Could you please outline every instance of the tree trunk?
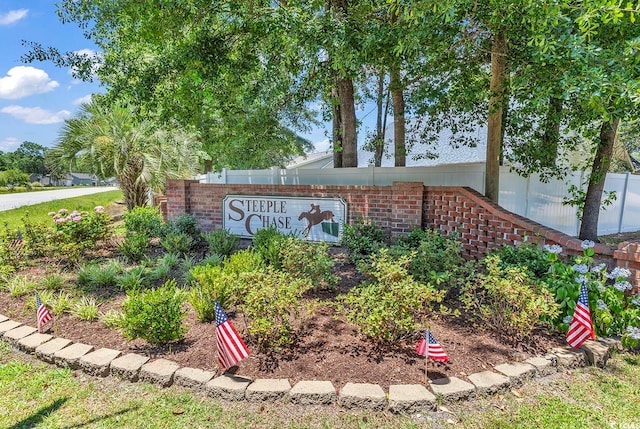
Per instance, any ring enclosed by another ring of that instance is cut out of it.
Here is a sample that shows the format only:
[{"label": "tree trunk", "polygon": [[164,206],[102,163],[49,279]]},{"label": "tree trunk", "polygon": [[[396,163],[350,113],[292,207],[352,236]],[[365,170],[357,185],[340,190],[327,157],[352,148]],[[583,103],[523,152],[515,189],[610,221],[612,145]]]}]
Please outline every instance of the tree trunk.
[{"label": "tree trunk", "polygon": [[556,165],[556,161],[558,153],[558,147],[560,135],[560,124],[563,105],[562,104],[562,99],[555,97],[550,97],[549,102],[549,108],[544,123],[544,133],[542,137],[542,142],[543,146],[541,149],[540,154],[541,166],[548,168],[554,168]]},{"label": "tree trunk", "polygon": [[340,103],[340,113],[342,129],[342,167],[358,167],[357,150],[357,141],[356,120],[353,83],[351,79],[341,77],[338,81],[338,88]]},{"label": "tree trunk", "polygon": [[332,123],[333,151],[334,168],[343,168],[342,149],[342,133],[341,110],[339,99],[338,90],[334,87],[331,92],[332,108],[332,114],[333,118]]},{"label": "tree trunk", "polygon": [[395,167],[402,167],[406,166],[406,156],[405,133],[406,122],[405,121],[405,103],[399,68],[394,67],[391,72],[390,77],[390,84],[392,97],[394,118],[394,149]]},{"label": "tree trunk", "polygon": [[122,171],[117,176],[120,189],[122,190],[124,199],[128,210],[134,209],[134,207],[147,205],[148,201],[148,193],[149,189],[147,184],[140,179],[143,173],[144,163],[142,159],[133,157],[129,160]]},{"label": "tree trunk", "polygon": [[485,196],[497,203],[499,199],[499,172],[501,148],[502,132],[503,125],[502,121],[503,117],[502,113],[504,98],[504,88],[506,77],[506,42],[502,33],[499,33],[494,36],[492,47],[491,60],[491,76],[490,89],[491,97],[489,101],[489,112],[487,138],[486,161]]},{"label": "tree trunk", "polygon": [[384,151],[384,143],[383,114],[384,84],[385,72],[381,70],[378,76],[377,101],[376,135],[374,146],[374,167],[380,167]]},{"label": "tree trunk", "polygon": [[601,128],[597,150],[594,158],[583,209],[579,238],[583,240],[591,240],[596,242],[598,237],[597,230],[601,203],[605,180],[610,164],[618,126],[620,120],[616,118],[611,121],[603,123]]}]

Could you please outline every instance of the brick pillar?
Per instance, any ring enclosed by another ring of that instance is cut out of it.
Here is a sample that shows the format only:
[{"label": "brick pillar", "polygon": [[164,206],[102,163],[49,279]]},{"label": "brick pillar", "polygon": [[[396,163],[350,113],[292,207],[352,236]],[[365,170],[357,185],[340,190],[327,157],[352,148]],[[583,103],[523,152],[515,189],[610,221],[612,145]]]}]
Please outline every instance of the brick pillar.
[{"label": "brick pillar", "polygon": [[190,185],[193,183],[199,183],[199,180],[182,180],[168,179],[166,185],[167,207],[167,220],[174,219],[185,213],[190,213]]},{"label": "brick pillar", "polygon": [[623,242],[618,245],[618,249],[614,251],[613,257],[618,267],[625,268],[629,270],[631,274],[628,280],[634,287],[632,292],[636,293],[640,292],[640,243]]},{"label": "brick pillar", "polygon": [[392,237],[396,238],[401,235],[411,232],[414,228],[422,228],[422,214],[424,187],[423,182],[394,182],[392,186],[391,207],[391,215],[390,224]]}]

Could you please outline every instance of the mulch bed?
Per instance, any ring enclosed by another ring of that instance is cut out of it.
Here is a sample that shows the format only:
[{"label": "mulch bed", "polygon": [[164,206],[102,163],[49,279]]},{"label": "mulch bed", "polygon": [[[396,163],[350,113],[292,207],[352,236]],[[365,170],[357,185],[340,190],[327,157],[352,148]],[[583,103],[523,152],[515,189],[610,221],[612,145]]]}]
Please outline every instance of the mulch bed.
[{"label": "mulch bed", "polygon": [[[392,384],[425,384],[425,359],[414,352],[420,334],[394,344],[381,346],[357,334],[354,328],[342,319],[335,317],[333,308],[323,305],[318,307],[299,334],[295,347],[276,351],[268,354],[258,352],[255,344],[247,341],[252,354],[234,369],[237,374],[255,378],[287,378],[292,384],[301,380],[329,380],[339,387],[349,382],[380,384],[385,389]],[[497,364],[521,360],[544,353],[551,348],[564,344],[564,340],[560,335],[536,332],[524,342],[517,344],[454,316],[441,316],[430,322],[431,330],[450,358],[448,364],[428,361],[428,378],[433,379],[454,376],[464,378],[469,374],[490,369]],[[190,309],[186,319],[188,330],[184,341],[167,346],[151,347],[142,340],[127,341],[117,330],[107,328],[101,321],[88,322],[66,315],[57,318],[49,334],[92,345],[97,348],[103,347],[173,360],[180,365],[217,372],[215,337],[215,324],[197,322],[194,311]],[[348,263],[339,249],[333,249],[336,259],[335,274],[341,278],[335,291],[321,291],[313,297],[327,299],[349,290],[363,279],[353,265]],[[25,303],[31,296],[13,298],[4,290],[0,295],[0,313],[31,326],[36,326],[34,311],[26,309]],[[33,277],[44,276],[50,265],[45,260],[21,272]],[[101,311],[119,307],[125,297],[122,293],[101,305]],[[229,314],[231,319],[242,336],[246,339],[244,320],[237,315]]]}]

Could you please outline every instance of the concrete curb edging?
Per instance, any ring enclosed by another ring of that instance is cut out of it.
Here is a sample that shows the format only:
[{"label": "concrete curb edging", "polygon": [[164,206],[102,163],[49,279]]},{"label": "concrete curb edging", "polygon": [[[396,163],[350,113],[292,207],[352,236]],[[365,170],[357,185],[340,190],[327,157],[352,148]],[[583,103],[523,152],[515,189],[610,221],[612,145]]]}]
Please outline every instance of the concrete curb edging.
[{"label": "concrete curb edging", "polygon": [[395,413],[410,413],[434,410],[438,402],[452,402],[505,391],[520,386],[526,381],[552,374],[560,370],[586,366],[604,367],[612,349],[620,350],[620,340],[609,338],[588,341],[579,349],[573,349],[569,346],[552,349],[549,354],[519,362],[497,365],[494,369],[469,375],[469,382],[453,377],[430,381],[428,385],[390,385],[388,395],[378,384],[360,383],[347,383],[338,392],[330,381],[300,381],[292,387],[287,379],[256,379],[230,374],[223,374],[214,378],[214,373],[195,368],[181,367],[175,362],[165,359],[151,360],[147,357],[133,353],[123,354],[117,350],[102,348],[95,350],[93,346],[38,333],[36,329],[11,320],[0,314],[0,338],[23,353],[34,353],[37,358],[51,364],[81,370],[90,375],[104,377],[109,375],[133,382],[143,380],[165,388],[174,384],[205,392],[211,397],[234,401],[285,401],[302,405],[338,405],[347,409],[388,410]]}]

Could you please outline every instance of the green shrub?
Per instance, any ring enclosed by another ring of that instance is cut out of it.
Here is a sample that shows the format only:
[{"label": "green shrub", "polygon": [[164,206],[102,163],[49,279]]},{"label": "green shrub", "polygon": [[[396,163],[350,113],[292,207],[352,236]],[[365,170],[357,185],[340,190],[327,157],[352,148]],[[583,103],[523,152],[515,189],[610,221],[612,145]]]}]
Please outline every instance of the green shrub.
[{"label": "green shrub", "polygon": [[174,269],[178,267],[180,262],[180,258],[178,254],[172,253],[166,253],[163,257],[159,259],[159,262],[163,265],[167,265],[170,269]]},{"label": "green shrub", "polygon": [[287,271],[294,277],[301,278],[305,278],[311,281],[315,289],[321,286],[325,286],[332,287],[337,281],[337,277],[332,274],[332,269],[334,264],[333,260],[328,253],[328,244],[324,243],[310,243],[294,237],[287,237],[286,240],[282,241],[280,251],[282,268]]},{"label": "green shrub", "polygon": [[414,229],[411,233],[399,239],[397,245],[392,247],[391,253],[396,256],[413,252],[414,254],[409,265],[408,270],[414,279],[421,282],[452,287],[464,282],[465,274],[465,262],[462,256],[462,245],[455,237],[445,237],[435,230],[428,230]]},{"label": "green shrub", "polygon": [[193,238],[189,235],[185,233],[177,232],[170,232],[160,242],[162,246],[167,252],[172,253],[180,254],[184,255],[190,252],[191,248],[194,246],[194,242]]},{"label": "green shrub", "polygon": [[152,344],[163,344],[184,339],[187,329],[182,323],[187,313],[183,308],[185,299],[184,292],[177,287],[175,281],[170,280],[157,289],[142,292],[136,291],[128,292],[127,297],[122,306],[123,316],[120,325],[124,336],[129,339],[141,338]]},{"label": "green shrub", "polygon": [[344,226],[341,245],[346,248],[349,253],[350,260],[355,263],[367,258],[371,255],[375,254],[378,250],[386,246],[386,236],[383,230],[371,222],[361,221],[354,224]]},{"label": "green shrub", "polygon": [[53,246],[51,239],[53,232],[53,228],[31,221],[29,214],[25,213],[21,220],[23,225],[23,235],[24,241],[28,250],[28,256],[37,258],[50,254]]},{"label": "green shrub", "polygon": [[8,226],[5,222],[4,228],[0,228],[0,265],[16,268],[22,265],[26,255],[25,254],[24,242],[20,242],[20,233],[16,230],[9,230]]},{"label": "green shrub", "polygon": [[183,214],[167,223],[165,230],[165,235],[172,234],[185,234],[191,237],[194,245],[198,245],[202,240],[202,234],[198,227],[196,219],[190,214]]},{"label": "green shrub", "polygon": [[138,262],[144,258],[146,252],[150,245],[150,240],[147,235],[140,233],[133,233],[127,235],[120,245],[118,247],[119,252],[122,253],[129,262]]},{"label": "green shrub", "polygon": [[171,269],[172,268],[167,265],[161,263],[151,270],[150,277],[150,279],[154,282],[161,280],[167,280],[171,273]]},{"label": "green shrub", "polygon": [[271,349],[291,345],[294,341],[295,333],[303,321],[306,313],[302,312],[301,300],[304,293],[312,287],[311,282],[307,279],[295,277],[288,273],[271,269],[267,270],[250,272],[242,274],[242,280],[246,285],[246,292],[243,302],[237,305],[247,318],[247,330],[262,349]]},{"label": "green shrub", "polygon": [[551,264],[547,257],[545,252],[536,245],[532,243],[524,243],[517,246],[510,246],[504,245],[490,253],[495,254],[500,258],[500,263],[503,268],[510,266],[517,266],[527,268],[535,277],[542,278],[547,274],[550,268]]},{"label": "green shrub", "polygon": [[[199,320],[206,321],[215,320],[210,316],[216,316],[210,311],[216,309],[212,306],[213,300],[217,300],[223,308],[229,308],[236,304],[236,283],[238,279],[238,275],[230,274],[227,270],[220,266],[196,266],[190,270],[191,276],[195,283],[192,288],[193,293],[190,297],[190,302],[198,314]],[[208,299],[208,303],[201,302]]]},{"label": "green shrub", "polygon": [[276,228],[268,227],[257,231],[252,238],[254,248],[264,261],[267,264],[277,269],[282,268],[281,251],[283,244],[287,239],[287,235],[280,233]]},{"label": "green shrub", "polygon": [[231,233],[228,230],[220,229],[203,234],[204,239],[209,243],[209,251],[211,254],[218,255],[222,257],[227,257],[236,252],[239,241],[239,237]]},{"label": "green shrub", "polygon": [[469,282],[461,292],[460,299],[471,315],[482,321],[484,325],[515,341],[522,340],[537,328],[554,319],[559,314],[558,306],[549,292],[541,283],[533,277],[528,269],[524,267],[501,267],[499,258],[496,254],[485,257],[487,273],[479,278],[474,282]]},{"label": "green shrub", "polygon": [[138,206],[128,211],[124,215],[124,223],[127,236],[128,235],[144,235],[148,237],[161,237],[164,226],[164,224],[161,213],[159,211],[156,207],[148,207]]},{"label": "green shrub", "polygon": [[349,293],[338,300],[338,310],[347,320],[355,325],[358,332],[369,337],[376,342],[380,343],[398,340],[412,334],[422,323],[421,318],[431,311],[435,304],[442,301],[444,293],[429,285],[418,282],[409,274],[407,268],[411,261],[411,255],[403,255],[399,257],[392,257],[386,249],[381,249],[371,257],[367,273],[372,279],[353,289]]},{"label": "green shrub", "polygon": [[196,266],[219,266],[223,265],[223,258],[218,255],[214,254],[212,255],[208,255],[204,258],[197,262]]}]

